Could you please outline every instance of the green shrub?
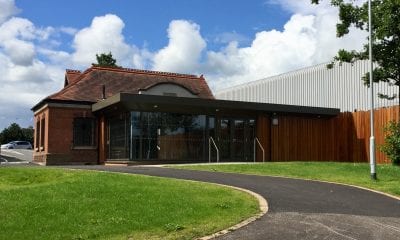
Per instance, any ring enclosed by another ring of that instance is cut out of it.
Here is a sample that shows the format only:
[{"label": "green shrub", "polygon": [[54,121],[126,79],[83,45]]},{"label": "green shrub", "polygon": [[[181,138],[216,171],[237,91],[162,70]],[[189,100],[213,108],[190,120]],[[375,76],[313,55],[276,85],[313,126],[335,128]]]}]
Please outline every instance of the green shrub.
[{"label": "green shrub", "polygon": [[397,122],[391,121],[385,128],[384,130],[386,134],[385,138],[384,143],[380,148],[383,153],[385,153],[395,166],[396,165],[400,165],[400,122]]}]

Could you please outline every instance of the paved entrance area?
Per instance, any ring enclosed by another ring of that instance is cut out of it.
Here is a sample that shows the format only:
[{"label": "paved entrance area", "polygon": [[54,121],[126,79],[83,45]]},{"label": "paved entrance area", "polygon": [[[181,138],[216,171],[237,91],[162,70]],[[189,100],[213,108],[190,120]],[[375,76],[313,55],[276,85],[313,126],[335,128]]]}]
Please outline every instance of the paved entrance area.
[{"label": "paved entrance area", "polygon": [[333,184],[282,178],[257,176],[172,169],[156,167],[95,166],[72,166],[69,168],[78,168],[149,175],[154,176],[193,180],[231,185],[251,190],[261,195],[268,200],[269,212],[258,220],[238,230],[223,236],[217,239],[325,239],[350,239],[371,240],[375,239],[390,240],[400,240],[400,201],[383,195],[356,188]]}]

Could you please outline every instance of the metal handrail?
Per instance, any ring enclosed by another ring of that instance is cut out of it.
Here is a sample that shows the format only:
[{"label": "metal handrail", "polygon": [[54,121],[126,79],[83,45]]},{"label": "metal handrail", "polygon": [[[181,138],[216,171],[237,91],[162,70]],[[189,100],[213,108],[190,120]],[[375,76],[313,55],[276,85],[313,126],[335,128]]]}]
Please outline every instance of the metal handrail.
[{"label": "metal handrail", "polygon": [[219,150],[213,138],[211,137],[209,137],[209,163],[211,163],[211,142],[212,142],[216,150],[217,154],[217,162],[219,162]]},{"label": "metal handrail", "polygon": [[254,139],[254,162],[256,162],[256,143],[257,141],[258,145],[262,151],[263,155],[263,162],[265,162],[265,151],[258,138],[256,136]]}]

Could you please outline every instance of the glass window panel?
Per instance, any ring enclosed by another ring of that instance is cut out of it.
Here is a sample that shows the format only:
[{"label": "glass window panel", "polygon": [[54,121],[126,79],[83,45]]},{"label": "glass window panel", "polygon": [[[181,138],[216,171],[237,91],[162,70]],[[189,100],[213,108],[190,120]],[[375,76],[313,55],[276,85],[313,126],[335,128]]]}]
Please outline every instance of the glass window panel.
[{"label": "glass window panel", "polygon": [[254,119],[250,119],[246,122],[245,129],[245,143],[246,141],[245,148],[245,160],[248,161],[252,161],[254,158],[254,147],[255,129],[255,121]]},{"label": "glass window panel", "polygon": [[209,137],[213,137],[215,141],[215,132],[216,134],[215,127],[215,117],[208,117],[208,127]]},{"label": "glass window panel", "polygon": [[109,119],[109,159],[128,159],[129,147],[129,138],[128,140],[129,132],[129,123],[125,113],[119,116],[114,118]]},{"label": "glass window panel", "polygon": [[73,124],[73,145],[76,146],[94,146],[95,144],[95,119],[91,118],[75,118]]},{"label": "glass window panel", "polygon": [[[226,118],[220,118],[217,123],[215,116],[196,115],[156,112],[131,112],[128,133],[130,141],[130,160],[171,160],[194,161],[204,161],[208,159],[208,136],[214,137],[220,151],[220,158],[227,160],[248,161],[253,159],[253,143],[255,123],[254,119]],[[212,150],[212,156],[215,156],[215,150]]]},{"label": "glass window panel", "polygon": [[142,159],[148,160],[151,159],[157,159],[158,152],[157,145],[157,135],[160,123],[161,115],[160,113],[144,112],[142,114],[143,127],[142,132],[143,132],[142,137]]},{"label": "glass window panel", "polygon": [[236,119],[237,120],[234,120],[233,142],[233,150],[234,156],[232,157],[236,160],[240,161],[244,161],[245,159],[244,152],[245,154],[244,127],[244,120],[240,120]]},{"label": "glass window panel", "polygon": [[131,112],[131,140],[130,159],[133,160],[140,159],[140,155],[142,127],[141,115],[140,112]]},{"label": "glass window panel", "polygon": [[186,115],[174,113],[146,112],[131,112],[131,160],[203,160],[205,153],[204,147],[205,143],[206,115]]},{"label": "glass window panel", "polygon": [[220,122],[220,130],[218,143],[220,148],[220,155],[221,159],[230,159],[231,155],[231,129],[231,123],[230,119],[221,119]]}]

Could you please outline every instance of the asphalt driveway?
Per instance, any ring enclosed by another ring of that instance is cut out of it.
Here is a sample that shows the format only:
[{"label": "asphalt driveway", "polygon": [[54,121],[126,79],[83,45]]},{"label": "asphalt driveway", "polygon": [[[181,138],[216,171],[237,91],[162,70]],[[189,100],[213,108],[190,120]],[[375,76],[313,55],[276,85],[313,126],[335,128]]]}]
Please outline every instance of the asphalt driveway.
[{"label": "asphalt driveway", "polygon": [[25,149],[1,149],[0,152],[0,162],[20,163],[24,163],[31,162],[33,157],[33,150]]},{"label": "asphalt driveway", "polygon": [[238,230],[223,236],[217,239],[351,239],[370,240],[368,239],[396,240],[400,239],[400,201],[383,195],[360,189],[341,185],[309,181],[272,177],[210,172],[171,169],[158,167],[93,166],[69,166],[75,168],[121,172],[182,179],[186,179],[224,184],[248,189],[261,195],[268,201],[269,212],[261,218],[250,224]]}]

